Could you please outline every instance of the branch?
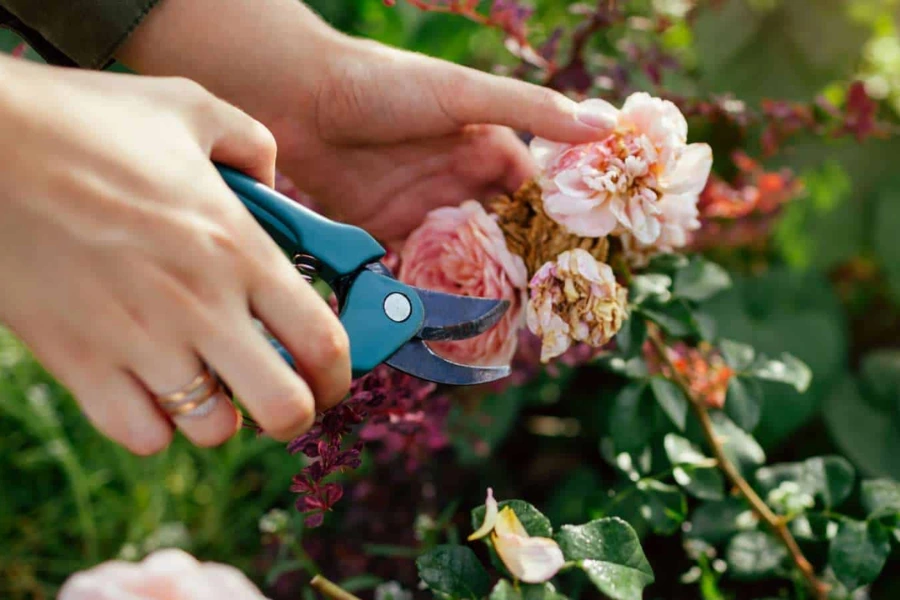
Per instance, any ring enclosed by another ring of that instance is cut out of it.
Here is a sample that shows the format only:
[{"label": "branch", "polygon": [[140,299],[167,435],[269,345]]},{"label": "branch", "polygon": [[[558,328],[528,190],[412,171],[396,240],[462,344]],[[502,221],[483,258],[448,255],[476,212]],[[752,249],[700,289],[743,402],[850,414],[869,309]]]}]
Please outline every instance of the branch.
[{"label": "branch", "polygon": [[320,575],[316,575],[310,582],[310,586],[332,600],[359,600],[361,599],[343,589],[336,584],[325,578]]},{"label": "branch", "polygon": [[692,392],[688,381],[676,369],[658,332],[651,332],[648,337],[657,353],[672,373],[671,378],[679,387],[688,399],[703,431],[705,437],[718,463],[720,469],[748,502],[754,511],[774,533],[788,550],[794,563],[803,575],[817,600],[827,600],[829,586],[818,578],[813,567],[803,554],[796,541],[788,529],[786,520],[778,516],[770,509],[726,456],[721,442],[716,435],[706,405]]}]

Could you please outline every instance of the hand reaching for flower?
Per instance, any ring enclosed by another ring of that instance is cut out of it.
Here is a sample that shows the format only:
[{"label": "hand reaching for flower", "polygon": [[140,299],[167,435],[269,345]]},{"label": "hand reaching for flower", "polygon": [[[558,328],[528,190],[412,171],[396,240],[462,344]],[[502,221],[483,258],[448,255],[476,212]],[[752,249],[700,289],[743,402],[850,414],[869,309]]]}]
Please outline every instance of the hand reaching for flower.
[{"label": "hand reaching for flower", "polygon": [[[193,78],[262,121],[272,130],[279,144],[279,166],[332,217],[359,225],[385,241],[402,240],[433,208],[512,191],[536,172],[528,150],[509,127],[561,142],[584,142],[604,138],[611,130],[615,118],[589,104],[582,106],[551,90],[363,40],[351,39],[328,28],[297,0],[272,0],[262,9],[247,0],[167,0],[148,16],[119,54],[126,63],[143,73],[176,74]],[[193,35],[192,29],[200,25],[230,31],[228,36]]]}]

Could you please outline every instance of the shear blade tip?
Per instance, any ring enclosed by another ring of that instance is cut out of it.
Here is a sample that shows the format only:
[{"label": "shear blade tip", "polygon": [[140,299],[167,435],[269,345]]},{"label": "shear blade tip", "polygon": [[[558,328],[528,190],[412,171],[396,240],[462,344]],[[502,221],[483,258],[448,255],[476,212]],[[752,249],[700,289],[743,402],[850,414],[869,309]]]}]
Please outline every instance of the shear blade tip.
[{"label": "shear blade tip", "polygon": [[453,362],[438,356],[432,352],[422,340],[416,340],[407,343],[385,363],[408,374],[436,383],[458,386],[482,384],[492,382],[507,377],[511,372],[511,368],[507,366],[486,366],[464,365]]}]

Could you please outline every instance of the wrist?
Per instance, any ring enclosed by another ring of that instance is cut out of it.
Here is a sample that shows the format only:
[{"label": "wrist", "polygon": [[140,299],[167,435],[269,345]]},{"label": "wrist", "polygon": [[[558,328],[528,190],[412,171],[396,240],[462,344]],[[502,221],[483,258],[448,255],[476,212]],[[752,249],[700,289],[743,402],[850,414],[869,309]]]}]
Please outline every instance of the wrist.
[{"label": "wrist", "polygon": [[187,77],[199,83],[216,95],[232,103],[276,131],[305,108],[312,106],[318,88],[328,75],[327,62],[348,39],[332,28],[298,0],[268,0],[261,6],[258,0],[162,0],[146,18],[119,51],[118,58],[129,67],[142,74]]}]

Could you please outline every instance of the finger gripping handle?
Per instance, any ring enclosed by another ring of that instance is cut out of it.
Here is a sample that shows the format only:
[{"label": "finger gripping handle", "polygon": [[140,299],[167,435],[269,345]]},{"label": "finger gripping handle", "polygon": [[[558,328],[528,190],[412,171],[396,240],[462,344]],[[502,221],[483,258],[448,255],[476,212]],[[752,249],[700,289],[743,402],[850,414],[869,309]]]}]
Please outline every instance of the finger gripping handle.
[{"label": "finger gripping handle", "polygon": [[331,221],[250,177],[229,167],[215,164],[227,184],[266,231],[283,249],[292,254],[307,254],[317,258],[320,274],[326,281],[331,282],[339,277],[353,273],[369,263],[378,260],[385,255],[385,249],[365,231],[353,226]]},{"label": "finger gripping handle", "polygon": [[[341,310],[340,319],[350,341],[350,358],[353,378],[361,377],[391,357],[420,330],[424,321],[425,310],[420,298],[412,289],[401,282],[369,271],[362,271],[350,291]],[[285,360],[296,370],[295,358],[273,337],[271,342]]]}]

